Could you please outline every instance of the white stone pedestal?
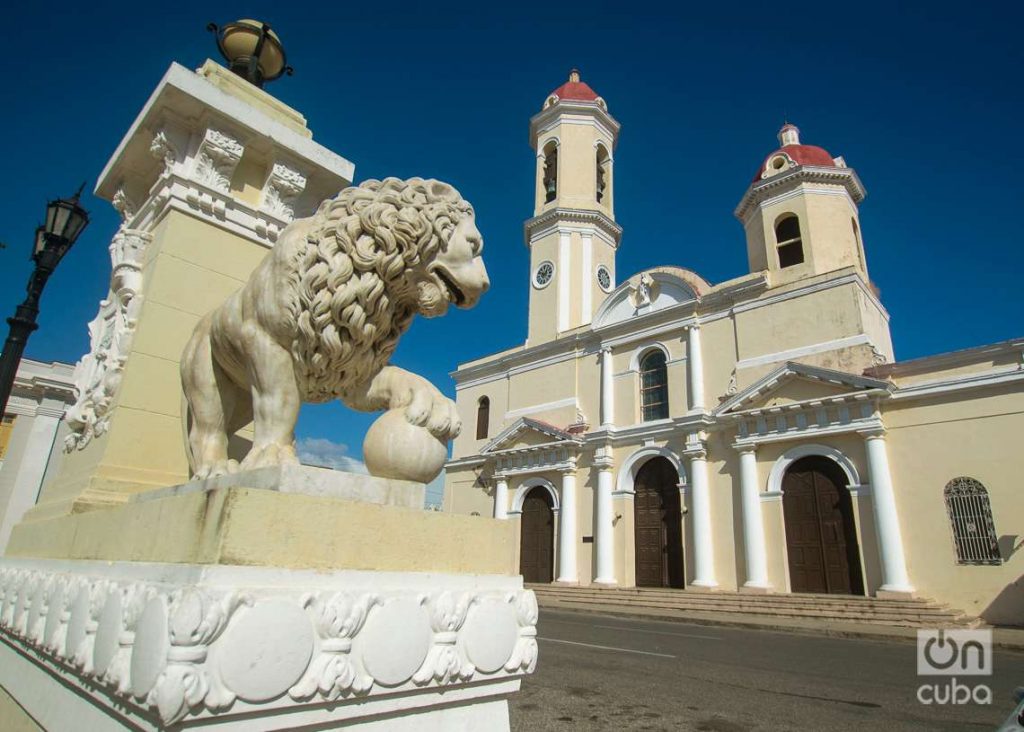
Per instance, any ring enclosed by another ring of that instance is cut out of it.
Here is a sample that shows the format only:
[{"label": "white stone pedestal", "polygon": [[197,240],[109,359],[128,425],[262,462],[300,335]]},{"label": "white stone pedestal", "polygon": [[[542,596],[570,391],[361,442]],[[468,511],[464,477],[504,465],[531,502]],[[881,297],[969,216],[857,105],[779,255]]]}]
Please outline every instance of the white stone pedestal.
[{"label": "white stone pedestal", "polygon": [[508,730],[507,698],[535,666],[537,606],[534,592],[522,589],[520,577],[359,571],[318,572],[231,566],[7,559],[0,562],[0,684],[46,730],[202,729],[261,730]]},{"label": "white stone pedestal", "polygon": [[135,495],[133,500],[137,502],[156,500],[198,492],[206,492],[224,488],[238,487],[322,497],[328,497],[360,502],[420,509],[424,508],[425,484],[324,468],[300,466],[278,466],[250,470],[148,491]]}]

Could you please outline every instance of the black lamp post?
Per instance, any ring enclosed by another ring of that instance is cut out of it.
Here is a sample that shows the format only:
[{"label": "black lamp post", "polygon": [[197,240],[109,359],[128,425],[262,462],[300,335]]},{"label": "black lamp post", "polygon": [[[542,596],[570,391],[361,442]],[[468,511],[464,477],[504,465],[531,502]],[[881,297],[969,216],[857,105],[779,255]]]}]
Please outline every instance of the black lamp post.
[{"label": "black lamp post", "polygon": [[89,222],[88,212],[79,205],[79,198],[85,183],[71,199],[59,199],[48,203],[45,223],[37,228],[32,258],[35,264],[35,268],[28,282],[26,298],[17,308],[14,316],[7,319],[10,329],[0,360],[0,415],[4,412],[13,387],[18,367],[29,335],[38,328],[36,321],[39,311],[39,301],[47,280]]},{"label": "black lamp post", "polygon": [[275,80],[284,74],[291,75],[293,70],[286,62],[286,55],[280,39],[267,23],[248,19],[244,19],[219,27],[213,23],[208,24],[207,29],[216,34],[218,47],[232,71],[261,89],[265,82]]}]

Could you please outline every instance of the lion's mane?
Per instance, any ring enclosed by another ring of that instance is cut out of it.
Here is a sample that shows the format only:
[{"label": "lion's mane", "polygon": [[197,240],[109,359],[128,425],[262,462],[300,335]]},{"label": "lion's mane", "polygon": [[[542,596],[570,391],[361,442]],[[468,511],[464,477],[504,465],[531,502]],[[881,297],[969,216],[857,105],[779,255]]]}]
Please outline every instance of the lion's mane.
[{"label": "lion's mane", "polygon": [[376,374],[388,361],[398,341],[423,302],[439,305],[445,294],[425,277],[409,277],[411,271],[424,269],[446,245],[458,221],[473,212],[471,206],[452,186],[435,180],[386,178],[346,188],[335,198],[324,202],[307,224],[310,229],[288,254],[286,308],[296,335],[291,347],[297,380],[308,401],[329,401]]}]

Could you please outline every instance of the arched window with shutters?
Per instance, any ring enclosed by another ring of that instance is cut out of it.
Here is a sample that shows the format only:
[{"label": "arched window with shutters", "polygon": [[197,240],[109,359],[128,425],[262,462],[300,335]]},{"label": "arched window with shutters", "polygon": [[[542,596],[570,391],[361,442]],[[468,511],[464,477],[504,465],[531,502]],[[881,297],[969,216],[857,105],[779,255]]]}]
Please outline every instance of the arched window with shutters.
[{"label": "arched window with shutters", "polygon": [[476,432],[476,439],[487,439],[489,431],[489,420],[490,402],[488,396],[482,396],[478,402],[478,406]]},{"label": "arched window with shutters", "polygon": [[597,203],[604,203],[611,179],[611,158],[607,150],[604,146],[599,144],[596,149],[596,189],[595,194]]},{"label": "arched window with shutters", "polygon": [[778,257],[780,269],[797,265],[804,262],[804,255],[800,225],[798,217],[794,214],[785,214],[776,221],[775,232]]},{"label": "arched window with shutters", "polygon": [[640,374],[640,391],[643,421],[648,421],[667,418],[669,414],[666,359],[665,353],[656,347],[650,351],[641,358],[639,366]]},{"label": "arched window with shutters", "polygon": [[950,520],[958,564],[990,565],[1002,563],[988,494],[983,484],[971,477],[958,477],[949,482],[944,488],[944,496]]},{"label": "arched window with shutters", "polygon": [[552,140],[543,148],[543,176],[542,180],[544,192],[544,201],[547,203],[554,201],[558,194],[558,146],[556,141]]}]

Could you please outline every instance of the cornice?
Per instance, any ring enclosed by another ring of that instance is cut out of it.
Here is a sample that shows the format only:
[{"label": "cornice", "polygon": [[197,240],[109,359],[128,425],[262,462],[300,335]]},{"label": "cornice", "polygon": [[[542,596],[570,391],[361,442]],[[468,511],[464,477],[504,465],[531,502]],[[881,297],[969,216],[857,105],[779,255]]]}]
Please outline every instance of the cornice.
[{"label": "cornice", "polygon": [[533,233],[547,226],[563,223],[590,226],[611,238],[617,248],[620,241],[623,230],[618,224],[603,212],[593,210],[556,207],[527,220],[524,224],[524,243],[529,246]]},{"label": "cornice", "polygon": [[735,217],[743,221],[754,206],[771,197],[780,189],[807,182],[843,185],[855,203],[860,203],[866,197],[866,191],[854,170],[850,168],[835,168],[815,166],[798,166],[788,171],[754,183],[747,190],[734,212]]},{"label": "cornice", "polygon": [[603,106],[596,101],[591,102],[580,100],[565,100],[559,99],[558,103],[541,110],[530,119],[530,144],[535,150],[540,133],[559,123],[558,117],[568,117],[572,115],[582,115],[592,117],[597,125],[611,138],[612,148],[616,148],[620,125]]}]

